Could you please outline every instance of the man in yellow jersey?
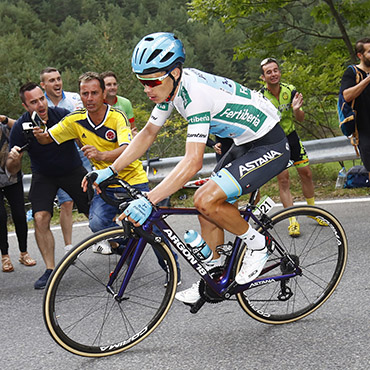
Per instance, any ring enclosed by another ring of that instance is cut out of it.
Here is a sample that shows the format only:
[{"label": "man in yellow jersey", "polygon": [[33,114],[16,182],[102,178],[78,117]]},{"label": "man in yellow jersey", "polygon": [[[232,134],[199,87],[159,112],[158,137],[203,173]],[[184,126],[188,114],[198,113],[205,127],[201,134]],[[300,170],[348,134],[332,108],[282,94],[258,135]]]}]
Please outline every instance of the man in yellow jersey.
[{"label": "man in yellow jersey", "polygon": [[[54,141],[59,144],[72,139],[78,139],[83,145],[81,149],[86,157],[90,160],[96,169],[106,169],[126,149],[132,138],[129,122],[125,113],[104,103],[105,95],[105,87],[103,78],[96,72],[87,72],[79,77],[79,86],[81,99],[85,108],[71,113],[45,133],[41,130],[35,129],[34,133],[41,144],[46,144]],[[95,193],[90,206],[89,219],[89,226],[93,232],[115,226],[114,218],[118,212],[118,208],[107,204]],[[148,180],[141,161],[137,160],[119,172],[118,177],[124,180],[141,191],[149,191]],[[107,194],[113,198],[115,194],[125,191],[120,188],[109,188]]]},{"label": "man in yellow jersey", "polygon": [[[286,84],[281,82],[281,72],[277,61],[273,58],[266,58],[261,63],[261,78],[267,84],[261,91],[265,97],[269,99],[280,112],[281,116],[280,124],[286,134],[289,144],[291,152],[291,159],[298,172],[301,181],[302,191],[308,205],[314,205],[314,187],[311,170],[308,157],[304,147],[295,129],[294,118],[299,122],[303,122],[304,118],[304,111],[302,110],[303,100],[302,94],[297,92],[294,86]],[[290,189],[289,171],[286,170],[277,175],[281,201],[284,207],[288,207],[293,206],[293,198]],[[297,238],[300,234],[300,226],[295,218],[290,218],[289,235]],[[320,224],[323,222],[317,219]]]}]

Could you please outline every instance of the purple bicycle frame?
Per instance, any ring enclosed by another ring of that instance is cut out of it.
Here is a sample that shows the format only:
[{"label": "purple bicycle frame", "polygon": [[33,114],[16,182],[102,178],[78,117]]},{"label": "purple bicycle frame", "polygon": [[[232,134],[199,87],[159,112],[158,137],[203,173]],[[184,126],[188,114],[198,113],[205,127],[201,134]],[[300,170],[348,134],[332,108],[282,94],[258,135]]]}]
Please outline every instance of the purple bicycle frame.
[{"label": "purple bicycle frame", "polygon": [[[233,245],[233,249],[228,263],[221,277],[215,280],[209,275],[202,262],[193,255],[191,250],[173,230],[163,218],[162,216],[179,215],[199,215],[199,212],[194,208],[174,208],[160,207],[153,211],[151,215],[143,226],[143,230],[151,234],[153,225],[156,225],[162,234],[161,238],[167,240],[184,258],[201,277],[212,290],[221,297],[228,299],[232,295],[246,290],[252,288],[290,278],[300,274],[300,269],[294,272],[289,274],[264,277],[260,277],[280,265],[280,260],[273,264],[264,268],[259,278],[243,285],[236,284],[231,277],[233,273],[234,265],[242,240],[236,236]],[[106,289],[111,292],[117,300],[122,300],[123,295],[130,279],[144,249],[148,242],[143,236],[138,239],[130,239],[117,265],[111,275]],[[132,257],[118,293],[114,293],[111,287],[128,256],[133,252]],[[251,217],[258,225],[264,229],[264,227],[260,220],[252,213],[252,208],[248,206],[245,210],[239,211],[247,222]],[[278,250],[283,257],[283,252],[279,247]]]}]

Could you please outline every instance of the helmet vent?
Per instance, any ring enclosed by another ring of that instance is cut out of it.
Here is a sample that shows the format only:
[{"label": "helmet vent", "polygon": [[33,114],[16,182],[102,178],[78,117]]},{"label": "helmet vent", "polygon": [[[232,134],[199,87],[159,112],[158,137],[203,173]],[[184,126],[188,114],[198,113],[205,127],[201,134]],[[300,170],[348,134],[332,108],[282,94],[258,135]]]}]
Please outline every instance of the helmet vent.
[{"label": "helmet vent", "polygon": [[142,60],[144,56],[147,49],[143,49],[145,50],[141,53],[141,55],[139,63],[142,63]]},{"label": "helmet vent", "polygon": [[147,63],[149,63],[159,55],[162,51],[161,49],[156,49],[150,56],[147,61]]},{"label": "helmet vent", "polygon": [[161,62],[165,62],[170,59],[171,59],[174,54],[173,52],[168,52],[161,60],[160,62],[163,63]]}]

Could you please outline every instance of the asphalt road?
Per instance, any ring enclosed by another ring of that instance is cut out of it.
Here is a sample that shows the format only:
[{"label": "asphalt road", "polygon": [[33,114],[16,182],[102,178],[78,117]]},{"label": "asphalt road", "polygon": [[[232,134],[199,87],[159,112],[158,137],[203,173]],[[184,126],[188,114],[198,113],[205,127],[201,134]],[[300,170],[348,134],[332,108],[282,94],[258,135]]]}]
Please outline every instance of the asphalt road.
[{"label": "asphalt road", "polygon": [[[17,263],[18,253],[15,235],[10,235],[10,254],[16,271],[12,273],[0,273],[0,369],[69,369],[149,369],[266,369],[283,370],[296,369],[368,369],[370,362],[370,249],[369,198],[360,201],[318,205],[334,213],[342,223],[347,233],[349,244],[349,257],[346,272],[334,295],[316,312],[304,319],[292,324],[281,326],[271,326],[257,322],[243,312],[236,301],[204,306],[197,315],[190,314],[188,308],[181,303],[175,301],[168,315],[156,331],[144,341],[130,350],[118,355],[97,359],[84,358],[69,353],[58,346],[49,335],[45,327],[42,316],[43,291],[33,290],[33,284],[44,271],[44,266],[35,242],[33,232],[29,232],[29,252],[39,263],[34,267],[26,267]],[[175,217],[171,224],[179,233],[185,227],[197,227],[197,220],[193,216],[186,220]],[[189,287],[195,280],[197,276],[181,261],[183,275],[181,289]],[[74,243],[84,238],[91,233],[85,223],[74,226]],[[63,254],[61,231],[57,228],[53,231],[56,239],[56,259],[60,259]]]}]

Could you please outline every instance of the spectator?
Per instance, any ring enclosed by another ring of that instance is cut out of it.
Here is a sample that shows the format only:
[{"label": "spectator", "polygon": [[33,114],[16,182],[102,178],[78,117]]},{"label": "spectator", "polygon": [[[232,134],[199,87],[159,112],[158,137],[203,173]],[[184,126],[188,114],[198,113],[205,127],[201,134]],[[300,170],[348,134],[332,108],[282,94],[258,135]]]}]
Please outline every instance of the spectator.
[{"label": "spectator", "polygon": [[[302,123],[304,119],[304,111],[302,110],[303,100],[302,94],[297,92],[294,86],[286,84],[281,82],[281,72],[277,60],[273,58],[266,58],[261,63],[261,77],[266,85],[261,91],[265,97],[269,99],[280,112],[281,116],[280,124],[286,134],[289,144],[291,152],[291,159],[298,172],[301,181],[302,191],[308,205],[314,205],[315,201],[314,194],[314,187],[311,170],[308,157],[304,147],[295,129],[294,119]],[[281,201],[284,207],[288,207],[293,206],[293,198],[290,189],[289,171],[286,169],[277,176],[279,187]],[[292,217],[288,228],[290,237],[298,237],[300,234],[300,226],[295,217]],[[325,226],[321,220],[315,219],[320,225]]]},{"label": "spectator", "polygon": [[[49,107],[55,107],[64,108],[71,112],[75,110],[83,108],[82,102],[78,93],[64,91],[62,78],[60,73],[56,68],[48,67],[41,71],[40,76],[40,84],[44,91]],[[73,199],[63,190],[58,188],[57,197],[60,208],[60,223],[65,245],[65,253],[68,253],[72,246],[72,228],[73,222],[72,218],[73,206]],[[88,172],[92,170],[90,162],[83,154],[76,143],[76,146],[83,164]]]},{"label": "spectator", "polygon": [[20,95],[22,104],[26,111],[15,123],[10,134],[10,151],[7,161],[7,169],[11,174],[15,174],[20,170],[23,153],[20,148],[28,142],[28,151],[31,161],[32,179],[29,197],[31,202],[35,226],[35,238],[46,266],[46,271],[34,284],[35,289],[43,289],[46,285],[48,279],[55,266],[55,258],[54,254],[55,244],[54,238],[50,228],[50,222],[53,212],[53,203],[58,189],[61,188],[67,192],[76,203],[79,211],[87,215],[89,210],[87,195],[82,190],[80,185],[83,177],[87,172],[82,164],[73,141],[69,141],[59,146],[54,143],[44,146],[40,145],[34,137],[31,122],[31,113],[36,112],[44,122],[46,128],[51,127],[69,113],[66,109],[56,107],[49,108],[43,91],[37,84],[30,82],[20,87]]},{"label": "spectator", "polygon": [[366,170],[370,172],[370,85],[370,38],[362,38],[356,42],[355,47],[356,54],[360,61],[360,62],[357,66],[362,75],[362,80],[356,85],[356,75],[351,68],[347,68],[343,75],[340,89],[344,98],[348,103],[355,99],[355,103],[354,108],[357,112],[356,121],[359,138],[359,148],[361,159]]},{"label": "spectator", "polygon": [[14,224],[20,252],[19,262],[27,266],[34,266],[37,262],[27,253],[27,234],[28,230],[24,205],[24,196],[21,170],[14,175],[9,175],[6,171],[5,166],[9,150],[9,132],[15,121],[3,115],[0,115],[0,204],[0,248],[2,256],[2,272],[8,272],[15,271],[8,253],[9,247],[7,234],[7,214],[5,206],[5,197],[10,207]]},{"label": "spectator", "polygon": [[[96,72],[87,72],[80,76],[79,83],[80,95],[84,105],[85,109],[73,113],[66,117],[58,124],[51,128],[45,133],[39,128],[37,136],[40,143],[50,143],[54,141],[59,144],[72,139],[79,139],[83,145],[82,150],[97,169],[109,169],[113,162],[127,147],[131,140],[131,133],[126,115],[120,110],[113,108],[104,102],[104,93],[105,87],[103,78]],[[95,192],[90,208],[89,225],[92,231],[96,232],[116,225],[115,218],[119,212],[119,208],[108,204]],[[149,191],[147,176],[139,160],[135,160],[116,175],[141,191]],[[107,188],[107,195],[114,199],[121,193],[125,193],[124,189],[117,187]],[[106,246],[110,250],[119,246],[116,242]],[[94,252],[101,252],[94,246]],[[178,275],[180,280],[180,269],[178,265]],[[176,261],[178,256],[174,253]]]},{"label": "spectator", "polygon": [[128,118],[133,136],[137,135],[137,130],[136,126],[134,122],[135,120],[133,110],[131,103],[127,98],[117,95],[118,84],[117,79],[115,73],[110,71],[106,71],[101,74],[105,84],[106,92],[105,102],[113,107],[121,110],[125,112]]}]

